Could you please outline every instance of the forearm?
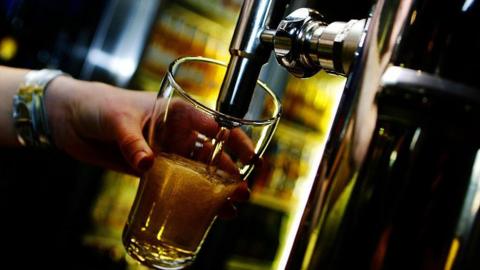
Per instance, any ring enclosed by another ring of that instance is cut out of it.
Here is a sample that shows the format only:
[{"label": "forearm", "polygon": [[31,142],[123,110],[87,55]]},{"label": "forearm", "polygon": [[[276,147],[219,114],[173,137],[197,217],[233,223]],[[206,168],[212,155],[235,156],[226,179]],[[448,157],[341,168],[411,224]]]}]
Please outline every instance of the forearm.
[{"label": "forearm", "polygon": [[[144,138],[142,132],[155,100],[155,94],[151,93],[123,90],[119,88],[105,84],[82,81],[65,76],[56,76],[47,86],[43,98],[49,128],[48,132],[55,147],[82,161],[125,172],[137,174],[149,168],[153,162],[153,153]],[[28,71],[0,66],[0,146],[16,147],[21,145],[17,139],[12,112],[13,98],[17,92],[19,87],[25,80],[25,76]]]},{"label": "forearm", "polygon": [[24,77],[28,70],[23,69],[19,69],[0,66],[0,146],[20,146],[16,138],[16,133],[14,128],[14,124],[12,116],[12,112],[13,96],[17,93],[19,85],[24,81]]}]

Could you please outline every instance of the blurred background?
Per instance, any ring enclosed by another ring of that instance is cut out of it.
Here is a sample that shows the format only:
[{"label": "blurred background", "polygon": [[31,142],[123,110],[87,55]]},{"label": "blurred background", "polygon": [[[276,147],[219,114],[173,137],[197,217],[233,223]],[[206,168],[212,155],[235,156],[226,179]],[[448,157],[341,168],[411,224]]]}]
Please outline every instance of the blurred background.
[{"label": "blurred background", "polygon": [[[170,62],[179,57],[189,55],[199,55],[229,61],[228,49],[238,13],[243,1],[238,0],[21,0],[0,0],[0,65],[37,69],[44,68],[58,68],[79,79],[100,81],[140,91],[156,91]],[[126,256],[121,241],[121,233],[137,188],[138,178],[79,163],[60,152],[0,149],[0,209],[3,215],[1,224],[3,251],[0,255],[0,265],[19,265],[14,268],[44,266],[49,269],[143,269]],[[273,89],[282,100],[284,114],[276,134],[265,155],[265,165],[252,176],[249,183],[252,191],[250,202],[239,205],[238,217],[232,220],[218,220],[212,229],[197,260],[189,269],[276,269],[287,241],[291,241],[291,224],[298,216],[296,208],[300,201],[305,199],[305,187],[313,181],[333,115],[345,83],[346,78],[321,72],[309,79],[297,79],[286,73],[272,58],[263,69],[260,77]],[[334,1],[292,1],[290,10],[300,7],[312,7],[322,12],[329,21],[368,17],[373,1],[338,0]],[[193,70],[203,77],[209,70]]]}]

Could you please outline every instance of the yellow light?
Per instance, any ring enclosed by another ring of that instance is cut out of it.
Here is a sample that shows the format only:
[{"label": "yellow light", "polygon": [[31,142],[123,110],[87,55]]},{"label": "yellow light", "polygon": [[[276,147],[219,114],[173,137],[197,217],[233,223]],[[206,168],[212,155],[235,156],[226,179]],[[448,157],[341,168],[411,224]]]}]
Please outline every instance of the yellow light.
[{"label": "yellow light", "polygon": [[397,150],[396,152],[395,150],[391,152],[389,163],[389,167],[392,167],[394,164],[397,158],[398,152],[397,154]]},{"label": "yellow light", "polygon": [[379,131],[379,135],[382,136],[383,136],[385,132],[384,128],[380,128]]},{"label": "yellow light", "polygon": [[457,237],[454,240],[453,238],[451,245],[447,260],[445,265],[444,270],[451,270],[454,262],[460,246],[460,242]]},{"label": "yellow light", "polygon": [[285,269],[287,264],[290,253],[293,246],[297,231],[299,227],[302,216],[307,203],[309,191],[310,191],[313,185],[314,180],[316,171],[314,166],[320,163],[321,158],[323,155],[324,145],[321,145],[312,159],[310,165],[311,169],[308,174],[306,178],[307,180],[303,187],[304,195],[300,197],[294,211],[290,214],[292,215],[289,226],[288,226],[283,245],[279,249],[278,256],[275,260],[273,264],[273,269]]},{"label": "yellow light", "polygon": [[0,59],[5,61],[9,61],[10,60],[16,55],[17,49],[17,43],[15,39],[9,36],[5,36],[7,37],[3,37],[0,41]]},{"label": "yellow light", "polygon": [[410,18],[410,25],[411,25],[415,22],[417,14],[417,12],[415,9],[412,13],[411,17]]},{"label": "yellow light", "polygon": [[[333,208],[332,213],[337,213],[333,215],[333,217],[329,223],[340,223],[340,218],[335,218],[335,216],[340,216],[338,213],[344,213],[350,198],[358,176],[357,172],[352,176],[351,180],[346,187],[342,192],[338,200],[334,205],[334,210]],[[307,269],[309,264],[310,264],[314,253],[321,227],[317,226],[313,231],[309,238],[309,242],[304,257],[302,267],[301,269]],[[326,227],[332,227],[332,225],[326,224]]]},{"label": "yellow light", "polygon": [[[300,195],[295,205],[292,204],[289,220],[285,230],[284,237],[281,243],[275,259],[273,265],[272,269],[278,270],[286,268],[290,254],[294,244],[295,239],[307,202],[311,190],[317,173],[317,167],[321,160],[325,147],[326,140],[322,139],[317,141],[318,143],[312,151],[314,153],[308,163],[309,170],[302,185],[297,188],[295,192]],[[333,94],[328,107],[329,114],[325,115],[327,118],[324,133],[325,134],[329,134],[333,121],[333,116],[337,110],[346,80],[344,77],[325,74],[317,75],[323,78],[317,82],[321,85],[315,85],[317,90],[318,88]],[[322,138],[325,138],[324,134]]]},{"label": "yellow light", "polygon": [[149,226],[150,225],[151,217],[153,213],[153,211],[155,208],[156,203],[154,201],[153,204],[150,210],[146,221],[144,226],[142,226],[141,231],[146,231],[146,230]]}]

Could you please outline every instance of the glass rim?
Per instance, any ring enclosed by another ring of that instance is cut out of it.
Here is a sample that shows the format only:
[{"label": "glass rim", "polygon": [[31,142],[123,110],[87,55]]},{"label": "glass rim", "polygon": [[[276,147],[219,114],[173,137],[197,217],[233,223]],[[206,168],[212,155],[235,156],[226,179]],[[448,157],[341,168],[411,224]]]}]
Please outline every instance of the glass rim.
[{"label": "glass rim", "polygon": [[187,56],[178,58],[171,63],[168,68],[167,77],[169,81],[180,94],[190,102],[194,104],[198,108],[212,116],[220,116],[225,119],[231,121],[244,125],[263,126],[273,124],[280,118],[282,109],[281,105],[278,98],[272,90],[261,80],[257,80],[256,84],[260,86],[266,93],[272,97],[275,108],[272,117],[264,120],[253,120],[240,118],[209,108],[195,99],[188,93],[184,90],[182,86],[178,84],[174,77],[174,73],[180,65],[186,62],[201,62],[215,64],[226,68],[227,64],[219,60],[200,56]]}]

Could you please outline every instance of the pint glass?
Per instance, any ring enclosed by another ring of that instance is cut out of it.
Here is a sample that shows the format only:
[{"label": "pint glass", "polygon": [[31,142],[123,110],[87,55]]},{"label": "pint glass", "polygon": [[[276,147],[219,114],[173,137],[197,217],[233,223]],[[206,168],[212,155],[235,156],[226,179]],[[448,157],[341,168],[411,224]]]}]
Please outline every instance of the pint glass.
[{"label": "pint glass", "polygon": [[226,68],[224,64],[216,60],[199,57],[184,57],[173,62],[163,80],[150,120],[148,132],[148,142],[155,154],[155,160],[152,168],[143,174],[123,235],[123,242],[128,254],[143,264],[159,269],[181,269],[193,261],[220,209],[251,172],[255,163],[264,151],[270,140],[278,122],[281,110],[279,102],[274,93],[262,82],[258,82],[249,109],[242,119],[218,112],[215,105]]}]

